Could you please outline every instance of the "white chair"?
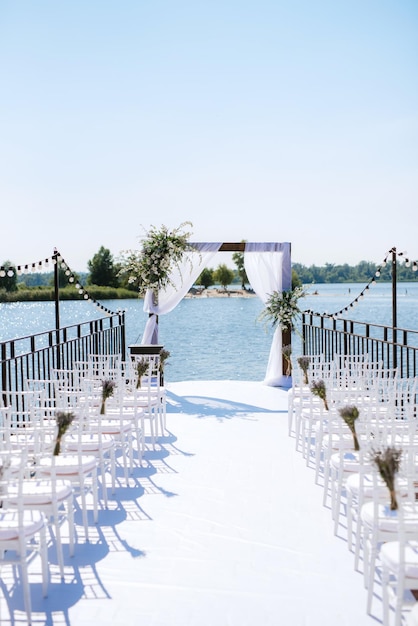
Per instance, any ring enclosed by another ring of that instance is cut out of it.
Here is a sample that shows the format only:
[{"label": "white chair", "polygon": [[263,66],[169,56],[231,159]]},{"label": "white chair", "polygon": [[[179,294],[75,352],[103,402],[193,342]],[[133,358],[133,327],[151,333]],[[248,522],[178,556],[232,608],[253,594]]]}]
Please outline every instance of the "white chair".
[{"label": "white chair", "polygon": [[115,443],[113,437],[107,434],[104,434],[100,428],[84,428],[85,421],[78,423],[65,438],[63,447],[63,451],[60,457],[75,457],[82,460],[84,455],[90,457],[92,454],[97,460],[97,467],[100,471],[102,494],[104,505],[107,509],[108,503],[106,476],[107,472],[110,471],[111,479],[111,489],[113,494],[115,491]]},{"label": "white chair", "polygon": [[401,626],[403,609],[409,604],[409,608],[416,603],[416,598],[409,593],[409,598],[405,598],[407,590],[418,590],[418,504],[410,501],[404,502],[399,502],[398,517],[398,530],[396,540],[388,542],[382,545],[380,551],[380,558],[382,571],[383,625],[390,626],[390,605],[393,593],[394,599],[394,610],[395,614],[394,621],[395,626]]},{"label": "white chair", "polygon": [[86,542],[89,540],[88,519],[88,513],[89,509],[86,495],[90,494],[93,501],[93,520],[96,524],[98,520],[98,482],[97,477],[98,459],[96,455],[85,453],[79,447],[75,453],[64,452],[56,456],[54,455],[43,456],[38,460],[37,473],[37,477],[66,481],[70,481],[75,495],[81,498],[81,510]]},{"label": "white chair", "polygon": [[[389,541],[395,540],[399,531],[399,521],[398,510],[391,510],[389,492],[388,490],[385,502],[382,498],[381,479],[373,463],[373,500],[362,505],[360,512],[362,537],[363,555],[364,582],[368,591],[367,598],[367,613],[371,613],[378,558],[381,545]],[[415,502],[415,493],[417,450],[416,445],[402,449],[402,466],[396,481],[396,493],[399,507],[402,502]],[[418,530],[418,525],[407,525],[407,537],[412,534],[412,539]],[[399,478],[406,480],[406,487],[402,492],[399,488]]]},{"label": "white chair", "polygon": [[[2,505],[0,512],[0,568],[12,563],[19,566],[23,592],[24,605],[28,624],[32,624],[32,612],[30,586],[28,567],[29,562],[39,554],[41,562],[42,586],[43,597],[47,597],[48,583],[48,565],[46,535],[46,522],[44,514],[38,510],[32,510],[25,507],[23,499],[23,482],[19,478],[24,463],[22,457],[3,452],[0,456],[0,486]],[[17,491],[11,494],[11,503],[9,498],[10,475],[7,468],[13,467],[14,474],[17,478]]]},{"label": "white chair", "polygon": [[148,424],[152,447],[155,449],[155,445],[159,432],[163,433],[165,428],[165,390],[161,390],[160,383],[159,360],[157,355],[141,355],[141,359],[145,364],[143,372],[139,377],[137,369],[138,359],[132,361],[126,375],[126,385],[118,388],[109,405],[109,416],[114,411],[123,413],[124,419],[133,419],[136,436],[138,451],[138,457],[142,457],[145,446],[146,424]]}]

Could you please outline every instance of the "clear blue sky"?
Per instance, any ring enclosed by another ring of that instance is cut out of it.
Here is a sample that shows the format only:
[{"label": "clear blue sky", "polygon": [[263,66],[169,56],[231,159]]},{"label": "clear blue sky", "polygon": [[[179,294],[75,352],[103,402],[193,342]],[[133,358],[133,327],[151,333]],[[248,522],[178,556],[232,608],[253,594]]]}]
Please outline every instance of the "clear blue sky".
[{"label": "clear blue sky", "polygon": [[55,245],[75,271],[82,271],[102,244],[117,257],[122,250],[139,248],[141,235],[151,224],[175,227],[187,219],[193,223],[193,241],[291,241],[293,259],[306,265],[381,260],[393,245],[418,259],[418,1],[405,0],[0,0],[0,152],[1,262],[7,259],[19,265],[49,257]]}]

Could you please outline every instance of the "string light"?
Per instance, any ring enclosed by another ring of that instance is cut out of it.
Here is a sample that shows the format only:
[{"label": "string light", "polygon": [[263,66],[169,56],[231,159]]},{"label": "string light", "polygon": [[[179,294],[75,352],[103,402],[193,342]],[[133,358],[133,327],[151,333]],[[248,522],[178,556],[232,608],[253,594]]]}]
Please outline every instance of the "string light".
[{"label": "string light", "polygon": [[[325,317],[332,317],[336,320],[336,316],[339,316],[355,307],[364,296],[370,289],[370,287],[376,285],[376,278],[381,277],[381,270],[387,265],[389,256],[393,256],[393,252],[399,257],[403,258],[406,267],[411,267],[411,262],[407,255],[407,251],[396,252],[396,248],[392,248],[386,255],[380,266],[376,270],[373,277],[369,281],[362,291],[351,303],[341,310],[331,315],[326,312],[319,314]],[[418,270],[418,261],[412,261],[412,271],[415,272]],[[313,310],[305,311],[305,313],[314,314]]]},{"label": "string light", "polygon": [[[74,274],[59,252],[55,249],[51,258],[46,258],[35,263],[13,266],[6,268],[3,266],[0,267],[0,278],[9,277],[13,277],[14,273],[19,276],[26,273],[40,271],[43,267],[48,268],[51,262],[54,266],[59,263],[62,270],[65,270],[65,275],[71,285],[76,281]],[[115,315],[115,312],[109,309],[90,296],[81,284],[77,281],[74,286],[78,291],[79,295],[84,297],[83,299],[96,305],[101,310],[105,312],[109,315]]]}]

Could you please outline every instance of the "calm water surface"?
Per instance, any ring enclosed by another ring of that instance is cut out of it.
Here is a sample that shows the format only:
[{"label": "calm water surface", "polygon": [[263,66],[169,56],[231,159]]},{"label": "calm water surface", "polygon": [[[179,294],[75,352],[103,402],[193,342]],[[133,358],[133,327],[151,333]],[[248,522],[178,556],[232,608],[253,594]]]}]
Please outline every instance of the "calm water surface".
[{"label": "calm water surface", "polygon": [[[172,381],[187,380],[263,380],[273,335],[256,319],[264,307],[258,298],[196,298],[184,299],[170,314],[160,317],[160,341],[171,353],[167,368],[167,378]],[[0,303],[0,341],[24,336],[53,329],[55,325],[55,311],[53,302],[37,302],[33,303]],[[334,313],[349,305],[365,286],[357,284],[323,284],[309,286],[309,295],[300,301],[302,309],[310,309],[322,313]],[[368,293],[345,317],[371,323],[390,325],[392,312],[392,289],[389,283],[377,284]],[[127,345],[140,343],[147,317],[142,308],[142,300],[112,300],[103,302],[105,306],[114,311],[121,309],[126,310]],[[397,289],[398,327],[418,330],[418,283],[400,283]],[[80,301],[62,301],[60,305],[61,326],[71,325],[103,316],[103,312],[90,302]],[[295,347],[299,343],[295,336]],[[316,289],[319,295],[312,295]]]}]

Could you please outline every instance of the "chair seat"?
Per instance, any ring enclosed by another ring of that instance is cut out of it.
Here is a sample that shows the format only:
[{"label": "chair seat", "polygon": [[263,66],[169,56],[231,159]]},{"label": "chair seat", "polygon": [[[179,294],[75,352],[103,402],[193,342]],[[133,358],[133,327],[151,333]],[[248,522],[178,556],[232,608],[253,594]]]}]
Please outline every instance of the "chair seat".
[{"label": "chair seat", "polygon": [[[405,544],[404,553],[404,575],[408,578],[416,578],[418,581],[418,541],[410,541]],[[399,561],[400,547],[398,541],[391,541],[382,545],[380,553],[381,559],[387,566],[390,570],[394,571],[398,569],[400,564]]]},{"label": "chair seat", "polygon": [[66,500],[72,493],[72,486],[69,481],[59,480],[53,482],[49,480],[33,480],[23,481],[21,491],[16,483],[8,485],[8,490],[7,503],[13,506],[17,506],[19,490],[23,506],[46,506],[51,505],[54,499],[59,503]]},{"label": "chair seat", "polygon": [[[0,513],[0,542],[17,540],[21,532],[23,531],[25,537],[29,537],[40,531],[45,526],[45,519],[42,513],[38,511],[26,509],[21,514],[22,518],[16,510],[6,510]],[[21,519],[23,523],[21,527],[20,523]]]},{"label": "chair seat", "polygon": [[80,474],[87,474],[93,471],[97,466],[97,457],[90,455],[76,455],[63,453],[53,458],[47,457],[40,459],[40,470],[43,475],[49,475],[55,471],[55,475],[68,476],[76,476]]},{"label": "chair seat", "polygon": [[108,435],[99,436],[98,432],[93,432],[82,434],[81,437],[75,435],[71,435],[65,439],[65,447],[66,451],[71,452],[81,451],[82,452],[95,452],[100,451],[105,452],[111,449],[114,444],[114,440]]},{"label": "chair seat", "polygon": [[[352,474],[347,478],[346,485],[346,489],[354,496],[358,497],[361,489],[362,496],[366,499],[370,499],[374,496],[376,496],[380,499],[388,496],[388,489],[383,480],[379,479],[376,493],[376,487],[373,479],[373,475],[370,470],[370,473],[366,472],[361,476],[358,472]],[[398,480],[397,489],[401,495],[406,495],[408,492],[408,484],[407,480],[400,479]]]},{"label": "chair seat", "polygon": [[114,419],[116,420],[108,419],[102,419],[100,425],[91,424],[91,429],[94,431],[100,428],[100,432],[105,435],[114,436],[123,434],[127,434],[132,431],[132,426],[130,420],[129,422],[125,421],[121,423],[120,420]]},{"label": "chair seat", "polygon": [[[389,504],[380,503],[376,505],[374,502],[368,502],[361,507],[361,518],[365,527],[372,529],[376,524],[380,531],[397,533],[399,528],[399,520],[397,510],[391,510]],[[408,524],[408,528],[409,532],[418,532],[418,519],[416,518]],[[377,509],[377,519],[375,522],[375,512]],[[388,494],[388,502],[389,500],[389,491]]]},{"label": "chair seat", "polygon": [[356,451],[351,450],[347,449],[343,449],[341,453],[336,453],[332,454],[330,461],[330,466],[335,469],[342,469],[346,472],[358,472],[361,461],[360,454]]}]

